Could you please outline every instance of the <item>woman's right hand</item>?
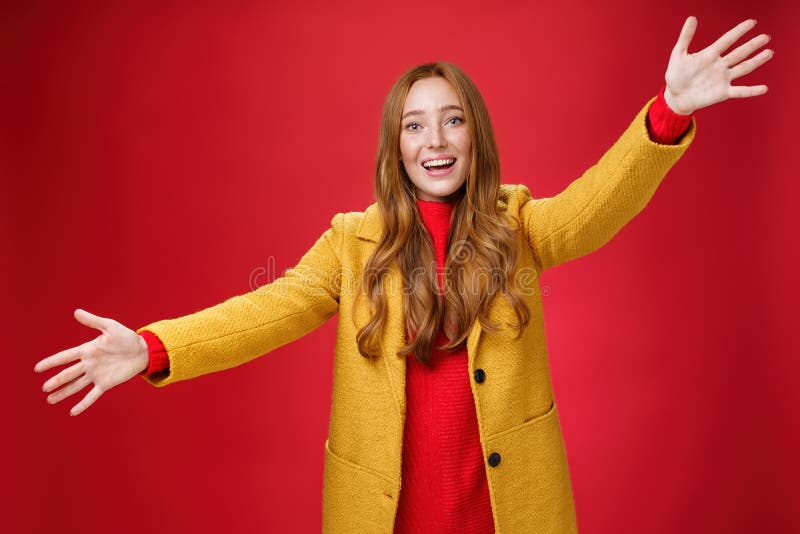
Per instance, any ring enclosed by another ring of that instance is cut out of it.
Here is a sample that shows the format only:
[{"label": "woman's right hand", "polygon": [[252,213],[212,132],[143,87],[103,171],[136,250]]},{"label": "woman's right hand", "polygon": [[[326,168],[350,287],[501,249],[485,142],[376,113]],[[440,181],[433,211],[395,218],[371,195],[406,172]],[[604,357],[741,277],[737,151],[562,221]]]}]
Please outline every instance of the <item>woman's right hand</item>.
[{"label": "woman's right hand", "polygon": [[38,362],[34,368],[34,372],[42,372],[57,366],[74,363],[46,381],[42,389],[46,392],[55,391],[47,397],[49,403],[54,404],[80,391],[90,384],[95,385],[69,413],[74,416],[79,414],[88,408],[107,390],[134,377],[148,367],[149,361],[148,347],[143,337],[112,319],[99,317],[81,309],[75,309],[74,316],[80,323],[98,330],[102,333],[94,339],[81,345],[57,353]]}]

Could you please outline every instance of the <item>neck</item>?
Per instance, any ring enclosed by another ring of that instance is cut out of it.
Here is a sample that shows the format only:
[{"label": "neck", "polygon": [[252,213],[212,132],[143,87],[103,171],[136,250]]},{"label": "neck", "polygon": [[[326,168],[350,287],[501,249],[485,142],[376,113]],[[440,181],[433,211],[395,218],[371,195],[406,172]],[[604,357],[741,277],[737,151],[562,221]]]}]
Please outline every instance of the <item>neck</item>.
[{"label": "neck", "polygon": [[428,200],[429,199],[423,199],[418,197],[417,200],[418,203],[439,204],[447,204],[451,205],[455,204],[457,199],[453,197],[447,197]]}]

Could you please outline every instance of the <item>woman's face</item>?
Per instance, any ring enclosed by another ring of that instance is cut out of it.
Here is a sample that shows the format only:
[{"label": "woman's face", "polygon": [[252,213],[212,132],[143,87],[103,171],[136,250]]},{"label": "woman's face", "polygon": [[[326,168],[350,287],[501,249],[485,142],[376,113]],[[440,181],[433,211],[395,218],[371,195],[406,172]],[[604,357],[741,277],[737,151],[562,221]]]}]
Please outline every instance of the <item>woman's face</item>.
[{"label": "woman's face", "polygon": [[443,77],[429,77],[413,83],[406,98],[401,121],[400,150],[402,161],[406,171],[416,189],[418,198],[440,202],[452,200],[453,196],[466,181],[471,166],[471,137],[459,99],[449,83]]}]

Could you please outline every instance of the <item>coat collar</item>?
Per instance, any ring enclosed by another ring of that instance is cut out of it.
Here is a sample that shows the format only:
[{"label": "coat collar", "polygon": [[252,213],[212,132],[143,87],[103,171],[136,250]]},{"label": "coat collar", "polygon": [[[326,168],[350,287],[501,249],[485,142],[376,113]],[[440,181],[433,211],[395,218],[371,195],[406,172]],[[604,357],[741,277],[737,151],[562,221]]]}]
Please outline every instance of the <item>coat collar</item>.
[{"label": "coat collar", "polygon": [[357,237],[371,241],[376,242],[380,239],[382,228],[382,224],[380,212],[377,203],[373,203],[364,211],[364,215],[357,232]]},{"label": "coat collar", "polygon": [[[405,324],[402,318],[403,308],[402,291],[389,289],[387,293],[387,304],[388,322],[383,334],[384,361],[389,375],[399,412],[404,416],[406,404],[405,392],[406,372],[406,358],[398,355],[399,348],[405,343]],[[378,243],[381,236],[383,227],[377,203],[373,203],[366,209],[356,234],[359,238]],[[497,208],[507,210],[517,217],[520,203],[530,197],[526,186],[508,185],[502,184]],[[480,323],[476,319],[467,338],[467,346],[469,375],[472,375],[477,348],[482,330]],[[402,278],[396,265],[392,265],[388,278],[383,281],[388,288],[400,288]]]},{"label": "coat collar", "polygon": [[[360,225],[357,231],[357,237],[371,241],[378,242],[381,236],[382,230],[382,222],[380,212],[376,202],[366,208]],[[514,216],[518,215],[518,208],[522,201],[526,200],[531,197],[527,189],[524,185],[501,184],[499,193],[498,208],[502,210],[510,210]]]}]

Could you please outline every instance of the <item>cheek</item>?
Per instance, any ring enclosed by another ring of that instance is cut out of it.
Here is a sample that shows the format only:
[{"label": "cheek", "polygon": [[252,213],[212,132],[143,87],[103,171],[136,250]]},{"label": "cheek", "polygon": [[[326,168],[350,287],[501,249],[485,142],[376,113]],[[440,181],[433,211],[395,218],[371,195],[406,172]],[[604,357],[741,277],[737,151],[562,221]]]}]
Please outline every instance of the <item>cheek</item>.
[{"label": "cheek", "polygon": [[463,166],[466,170],[467,173],[471,167],[472,153],[472,145],[471,138],[467,132],[459,141],[458,147],[462,155],[463,162]]},{"label": "cheek", "polygon": [[401,137],[400,142],[400,155],[404,161],[414,161],[416,158],[416,152],[413,144],[406,138]]},{"label": "cheek", "polygon": [[461,136],[458,142],[458,145],[461,152],[468,155],[471,153],[471,148],[472,146],[470,134],[466,133]]}]

